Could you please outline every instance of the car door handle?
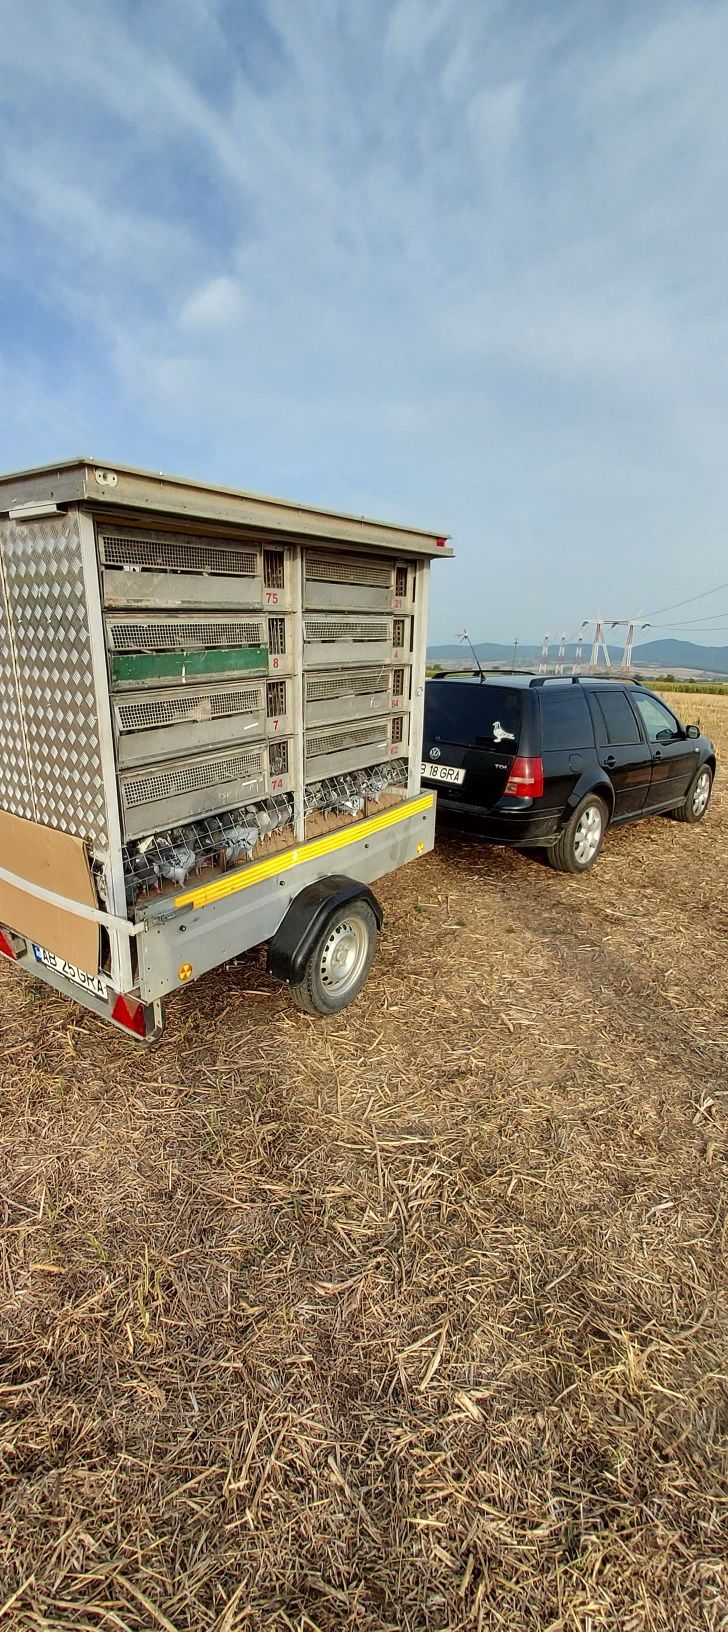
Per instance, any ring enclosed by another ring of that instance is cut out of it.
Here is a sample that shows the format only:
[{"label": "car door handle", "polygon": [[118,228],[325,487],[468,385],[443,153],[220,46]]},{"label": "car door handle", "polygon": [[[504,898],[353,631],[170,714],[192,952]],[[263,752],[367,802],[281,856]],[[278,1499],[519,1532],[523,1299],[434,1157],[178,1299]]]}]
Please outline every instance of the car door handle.
[{"label": "car door handle", "polygon": [[613,768],[617,765],[616,756],[612,755],[607,755],[602,762],[605,768]]},{"label": "car door handle", "polygon": [[659,749],[654,751],[653,756],[654,763],[661,762],[662,758],[662,754]]}]

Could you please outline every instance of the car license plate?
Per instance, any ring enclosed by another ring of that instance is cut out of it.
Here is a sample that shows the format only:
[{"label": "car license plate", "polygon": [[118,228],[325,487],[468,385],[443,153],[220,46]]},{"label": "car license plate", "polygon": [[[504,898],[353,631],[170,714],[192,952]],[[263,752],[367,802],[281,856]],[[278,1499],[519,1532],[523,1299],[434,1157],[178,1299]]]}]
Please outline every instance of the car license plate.
[{"label": "car license plate", "polygon": [[36,960],[47,967],[54,970],[75,984],[106,1001],[108,994],[107,982],[100,975],[92,976],[60,957],[33,943],[33,950]]},{"label": "car license plate", "polygon": [[453,766],[423,762],[421,766],[421,777],[451,784],[463,784],[465,777],[465,770]]}]

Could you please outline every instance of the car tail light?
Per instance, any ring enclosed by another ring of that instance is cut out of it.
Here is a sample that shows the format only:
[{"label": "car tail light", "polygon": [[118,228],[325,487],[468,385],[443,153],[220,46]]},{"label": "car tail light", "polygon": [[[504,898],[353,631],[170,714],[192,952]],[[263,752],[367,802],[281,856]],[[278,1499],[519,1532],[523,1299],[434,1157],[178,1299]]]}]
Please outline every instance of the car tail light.
[{"label": "car tail light", "polygon": [[0,929],[0,954],[12,960],[16,961],[16,953],[11,943]]},{"label": "car tail light", "polygon": [[543,760],[539,757],[518,756],[513,760],[504,795],[522,798],[539,798],[543,796],[544,785]]},{"label": "car tail light", "polygon": [[147,1035],[147,1015],[145,1005],[119,994],[114,1004],[111,1017],[114,1022],[133,1034],[145,1039]]}]

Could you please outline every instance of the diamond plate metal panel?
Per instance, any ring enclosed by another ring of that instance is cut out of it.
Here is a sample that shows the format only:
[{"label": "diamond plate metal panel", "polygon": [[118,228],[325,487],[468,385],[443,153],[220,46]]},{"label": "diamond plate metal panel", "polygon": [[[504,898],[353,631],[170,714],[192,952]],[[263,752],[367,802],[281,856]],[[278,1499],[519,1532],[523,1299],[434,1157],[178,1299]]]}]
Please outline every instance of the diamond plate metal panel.
[{"label": "diamond plate metal panel", "polygon": [[107,818],[78,519],[71,513],[36,521],[8,522],[2,541],[9,610],[14,633],[18,680],[36,819],[43,824],[70,832],[100,847],[107,844]]},{"label": "diamond plate metal panel", "polygon": [[[12,650],[12,640],[2,572],[0,568],[0,808],[27,819],[34,819],[30,777],[23,735],[21,709]],[[8,525],[3,523],[0,527],[0,548]]]}]

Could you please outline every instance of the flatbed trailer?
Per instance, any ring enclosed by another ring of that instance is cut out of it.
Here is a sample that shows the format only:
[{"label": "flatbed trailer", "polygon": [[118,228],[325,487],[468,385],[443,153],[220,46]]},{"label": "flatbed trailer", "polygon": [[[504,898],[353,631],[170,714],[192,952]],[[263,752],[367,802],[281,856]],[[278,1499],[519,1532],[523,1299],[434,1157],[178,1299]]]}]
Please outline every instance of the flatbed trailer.
[{"label": "flatbed trailer", "polygon": [[378,877],[432,849],[436,796],[419,788],[430,560],[451,555],[446,536],[84,459],[0,478],[0,954],[142,1041],[162,1034],[165,996],[254,946],[268,943],[268,966],[308,1012],[335,1013],[357,995],[369,969],[383,915],[371,887]]}]

